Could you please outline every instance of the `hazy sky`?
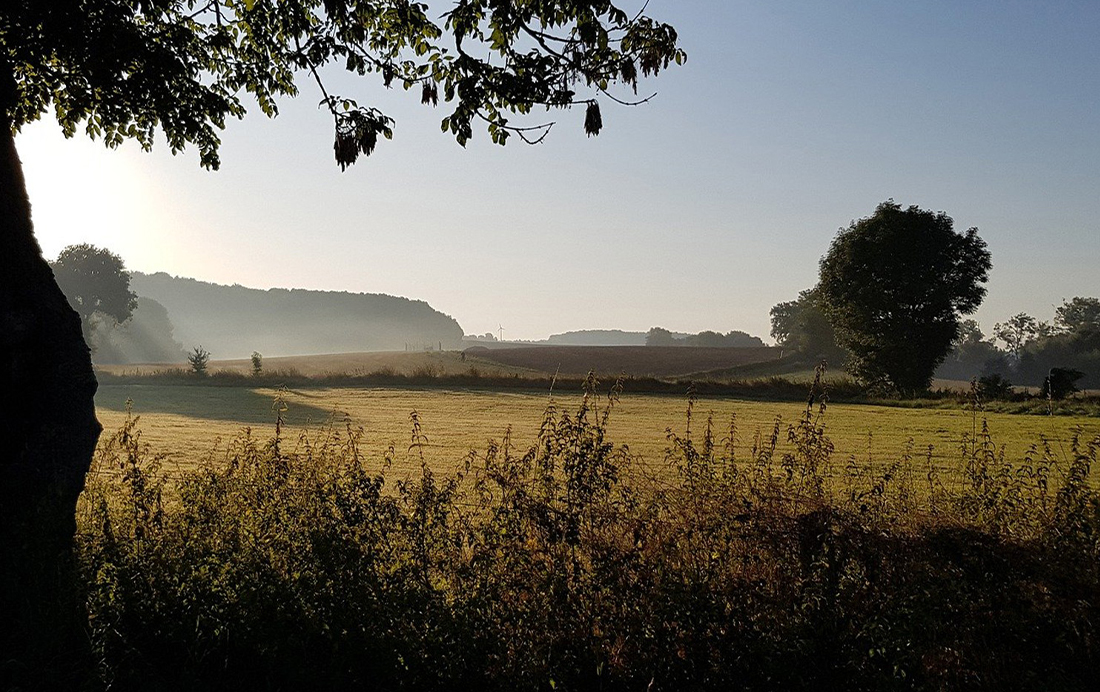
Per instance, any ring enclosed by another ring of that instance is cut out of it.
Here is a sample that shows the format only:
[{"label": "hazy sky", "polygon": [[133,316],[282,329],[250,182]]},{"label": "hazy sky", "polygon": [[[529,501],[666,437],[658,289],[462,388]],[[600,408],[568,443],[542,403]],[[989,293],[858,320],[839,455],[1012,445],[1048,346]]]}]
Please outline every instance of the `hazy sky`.
[{"label": "hazy sky", "polygon": [[133,143],[111,152],[81,136],[67,142],[52,122],[27,127],[17,141],[25,167],[39,242],[50,259],[65,245],[87,241],[121,254],[129,268],[263,288],[276,286],[386,293],[422,299],[458,320],[469,334],[504,329],[505,339],[538,339],[559,331],[592,328],[746,331],[767,338],[770,307],[815,284],[818,262],[836,231],[886,199],[949,213],[960,230],[976,225],[992,252],[994,268],[979,319],[988,333],[994,323],[1022,310],[1047,320],[1064,297],[1100,295],[1100,40],[1100,3],[1090,0],[865,2],[652,0],[648,13],[677,27],[690,61],[645,84],[658,98],[636,109],[603,103],[604,132],[593,139],[583,135],[583,108],[557,115],[558,124],[543,145],[495,147],[482,132],[463,150],[437,124],[448,111],[419,106],[419,94],[384,90],[374,79],[337,81],[335,90],[381,108],[396,119],[395,138],[342,174],[332,159],[332,123],[309,82],[272,122],[257,111],[224,131],[220,172],[203,171],[193,149],[173,158],[165,145],[146,155]]}]

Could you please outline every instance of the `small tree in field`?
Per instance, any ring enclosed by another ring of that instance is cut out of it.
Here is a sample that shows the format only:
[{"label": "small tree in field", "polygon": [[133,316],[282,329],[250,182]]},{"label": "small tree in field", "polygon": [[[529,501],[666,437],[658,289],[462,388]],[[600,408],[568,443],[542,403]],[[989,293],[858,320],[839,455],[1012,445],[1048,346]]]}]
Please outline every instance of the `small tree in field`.
[{"label": "small tree in field", "polygon": [[879,205],[872,216],[854,222],[839,232],[821,261],[819,290],[826,315],[836,331],[839,342],[851,353],[847,368],[863,382],[907,395],[927,390],[936,367],[943,362],[959,332],[959,316],[974,313],[984,297],[991,261],[985,242],[978,236],[976,227],[956,234],[951,217],[912,206],[906,209],[890,200]]},{"label": "small tree in field", "polygon": [[211,354],[200,345],[194,348],[192,352],[186,356],[191,369],[192,373],[198,376],[203,376],[207,375],[207,368],[209,360]]},{"label": "small tree in field", "polygon": [[1040,396],[1055,400],[1060,400],[1080,390],[1075,384],[1085,375],[1080,371],[1073,369],[1056,367],[1051,369],[1044,380]]},{"label": "small tree in field", "polygon": [[257,351],[253,351],[251,355],[252,376],[257,377],[262,374],[263,366],[263,356]]}]

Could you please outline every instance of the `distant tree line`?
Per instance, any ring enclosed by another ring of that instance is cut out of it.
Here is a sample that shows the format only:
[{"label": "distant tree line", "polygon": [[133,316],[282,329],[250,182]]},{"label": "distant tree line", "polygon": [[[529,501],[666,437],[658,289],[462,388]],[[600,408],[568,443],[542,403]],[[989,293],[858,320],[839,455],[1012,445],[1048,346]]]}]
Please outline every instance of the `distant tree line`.
[{"label": "distant tree line", "polygon": [[1053,322],[1041,321],[1025,313],[1019,313],[995,325],[991,336],[987,337],[972,319],[962,323],[950,354],[940,371],[942,377],[957,379],[998,376],[1017,384],[1041,387],[1056,369],[1068,373],[1077,373],[1076,386],[1083,388],[1100,388],[1100,298],[1079,296],[1065,301],[1055,311]]},{"label": "distant tree line", "polygon": [[284,354],[400,350],[410,344],[431,344],[431,349],[460,347],[463,333],[456,320],[430,307],[427,303],[388,295],[290,289],[262,290],[214,284],[160,273],[151,275],[127,271],[121,257],[105,249],[85,244],[66,247],[50,265],[65,296],[80,317],[85,339],[97,364],[149,363],[183,363],[191,360],[180,341],[209,343],[220,358],[247,357],[259,343],[266,351]]},{"label": "distant tree line", "polygon": [[745,332],[734,330],[724,334],[712,331],[705,331],[680,337],[668,330],[660,327],[653,327],[646,334],[645,345],[656,347],[695,347],[730,348],[763,347],[764,343],[760,338],[750,335]]},{"label": "distant tree line", "polygon": [[423,301],[381,294],[275,288],[264,290],[235,285],[227,286],[162,273],[146,274],[135,272],[133,278],[134,291],[157,300],[167,308],[180,339],[188,344],[203,343],[220,358],[246,358],[257,348],[270,355],[308,354],[366,351],[404,350],[406,345],[421,344],[448,349],[461,347],[463,330],[455,319],[435,309]]}]

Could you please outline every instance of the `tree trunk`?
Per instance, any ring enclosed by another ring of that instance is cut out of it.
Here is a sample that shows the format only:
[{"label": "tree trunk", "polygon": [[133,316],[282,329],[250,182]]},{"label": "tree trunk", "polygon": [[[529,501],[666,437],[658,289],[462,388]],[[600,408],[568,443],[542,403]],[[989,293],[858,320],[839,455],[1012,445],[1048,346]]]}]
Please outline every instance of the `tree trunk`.
[{"label": "tree trunk", "polygon": [[72,548],[75,529],[75,509],[101,428],[95,417],[93,397],[97,386],[78,317],[58,287],[33,235],[29,201],[10,123],[17,88],[10,67],[0,59],[0,374],[0,394],[6,400],[0,422],[0,531],[0,688],[29,683],[47,667],[56,673],[72,668],[75,651],[71,651],[74,633],[79,634],[79,600],[72,577]]}]

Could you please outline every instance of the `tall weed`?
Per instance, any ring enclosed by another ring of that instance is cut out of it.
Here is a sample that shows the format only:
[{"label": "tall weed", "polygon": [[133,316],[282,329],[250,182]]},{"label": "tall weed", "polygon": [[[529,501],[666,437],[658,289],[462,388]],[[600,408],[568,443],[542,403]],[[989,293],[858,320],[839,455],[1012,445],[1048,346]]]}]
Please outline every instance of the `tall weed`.
[{"label": "tall weed", "polygon": [[[826,426],[828,394],[819,375],[802,418],[744,437],[735,417],[720,426],[709,416],[700,426],[693,396],[682,432],[667,431],[667,473],[653,473],[607,436],[619,389],[602,394],[594,376],[585,380],[582,402],[573,411],[549,402],[534,446],[517,449],[510,434],[466,456],[458,472],[439,474],[427,456],[426,423],[413,413],[409,446],[369,460],[360,453],[364,432],[344,422],[289,440],[279,420],[271,440],[245,433],[197,470],[170,477],[130,421],[101,450],[81,504],[80,563],[102,680],[114,689],[398,689],[581,690],[1091,688],[1097,672],[1100,514],[1097,492],[1087,482],[1100,442],[1076,439],[1065,455],[1041,440],[1018,465],[1009,462],[984,424],[960,443],[963,483],[946,482],[912,441],[894,458],[879,462],[870,440],[867,460],[835,464]],[[395,480],[390,466],[401,453],[418,462],[419,473]]]}]

